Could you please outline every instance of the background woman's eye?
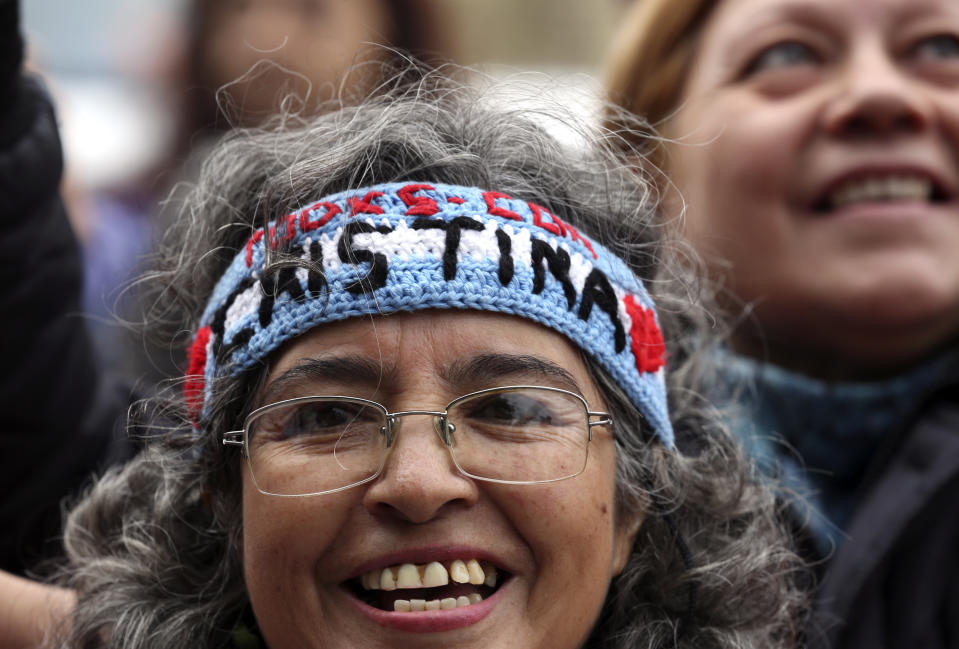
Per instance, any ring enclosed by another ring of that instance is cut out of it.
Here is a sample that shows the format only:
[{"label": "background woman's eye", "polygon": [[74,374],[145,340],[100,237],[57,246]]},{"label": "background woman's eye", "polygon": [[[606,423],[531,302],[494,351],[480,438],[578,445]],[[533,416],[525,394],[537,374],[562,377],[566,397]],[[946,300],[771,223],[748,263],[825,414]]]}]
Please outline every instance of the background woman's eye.
[{"label": "background woman's eye", "polygon": [[758,54],[749,64],[744,72],[745,76],[772,69],[814,63],[818,61],[818,57],[809,46],[797,41],[784,41],[768,47]]},{"label": "background woman's eye", "polygon": [[959,59],[959,36],[951,34],[938,34],[922,39],[913,47],[911,53],[914,58],[925,59]]}]

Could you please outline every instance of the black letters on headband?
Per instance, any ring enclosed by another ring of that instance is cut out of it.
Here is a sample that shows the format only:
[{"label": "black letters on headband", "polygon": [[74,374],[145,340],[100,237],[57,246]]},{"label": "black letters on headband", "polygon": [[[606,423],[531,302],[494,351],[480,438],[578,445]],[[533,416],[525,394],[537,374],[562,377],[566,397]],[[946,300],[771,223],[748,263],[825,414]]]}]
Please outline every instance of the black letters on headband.
[{"label": "black letters on headband", "polygon": [[575,289],[569,277],[571,261],[569,254],[562,248],[554,249],[544,241],[531,237],[531,262],[534,274],[533,293],[538,294],[544,290],[545,282],[545,272],[543,266],[544,259],[549,270],[561,285],[567,300],[567,309],[571,309],[575,303],[576,297]]},{"label": "black letters on headband", "polygon": [[362,221],[350,221],[344,226],[342,235],[338,243],[337,249],[340,261],[356,265],[365,262],[372,264],[370,270],[366,277],[360,279],[346,286],[346,290],[354,294],[371,293],[386,285],[388,270],[388,262],[385,254],[372,252],[366,249],[353,247],[353,234],[377,232],[383,234],[391,233],[393,229],[387,226],[375,226]]},{"label": "black letters on headband", "polygon": [[482,223],[469,217],[462,216],[446,221],[439,219],[418,218],[411,224],[411,229],[418,230],[437,229],[445,231],[445,247],[442,260],[444,279],[449,281],[455,278],[457,267],[457,256],[462,230],[482,231],[485,227]]},{"label": "black letters on headband", "polygon": [[[344,227],[336,248],[340,261],[354,265],[369,263],[370,269],[366,276],[346,285],[346,290],[354,294],[371,293],[387,284],[388,260],[385,254],[354,246],[354,234],[378,232],[385,235],[394,231],[387,225],[376,226],[362,221],[350,221]],[[263,277],[263,294],[258,310],[258,325],[264,329],[271,323],[276,299],[286,291],[294,301],[306,300],[307,292],[316,299],[326,288],[326,281],[321,271],[308,268],[306,293],[297,276],[298,265],[279,268],[270,278]],[[574,307],[577,295],[570,277],[571,259],[569,253],[561,247],[555,249],[543,240],[531,236],[531,263],[533,274],[533,293],[538,294],[545,290],[546,270],[560,283],[569,309]],[[619,353],[625,348],[626,340],[624,328],[618,317],[616,295],[608,279],[602,271],[594,267],[585,280],[577,316],[584,321],[589,319],[594,304],[607,314],[614,327],[615,352]],[[461,215],[448,221],[419,217],[409,227],[418,230],[438,229],[445,232],[445,248],[442,258],[444,280],[455,280],[459,247],[462,230],[481,231],[485,229],[483,222]],[[228,297],[214,315],[210,328],[214,338],[214,354],[220,358],[220,351],[225,355],[247,342],[254,332],[252,325],[237,332],[226,349],[221,349],[227,312],[236,299],[257,280],[250,277],[244,279]],[[511,238],[504,230],[497,228],[495,234],[500,257],[497,276],[502,285],[508,285],[514,276]],[[322,268],[322,248],[318,240],[310,243],[310,262]]]},{"label": "black letters on headband", "polygon": [[578,317],[583,320],[588,320],[594,303],[609,316],[614,328],[614,342],[616,354],[620,352],[625,348],[626,341],[624,328],[617,315],[617,299],[614,291],[606,276],[598,269],[594,268],[587,277],[584,283],[581,303],[578,313]]}]

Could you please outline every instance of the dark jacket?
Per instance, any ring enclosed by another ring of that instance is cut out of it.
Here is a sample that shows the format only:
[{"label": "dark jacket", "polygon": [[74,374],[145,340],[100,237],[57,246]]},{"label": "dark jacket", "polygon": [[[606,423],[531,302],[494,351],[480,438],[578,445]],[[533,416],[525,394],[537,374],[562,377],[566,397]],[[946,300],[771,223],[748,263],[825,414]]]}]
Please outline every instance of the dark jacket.
[{"label": "dark jacket", "polygon": [[0,336],[4,360],[0,380],[0,569],[22,574],[36,567],[41,559],[59,554],[60,511],[62,499],[77,494],[96,469],[130,456],[132,448],[117,429],[131,397],[122,388],[106,379],[98,366],[80,309],[82,277],[79,247],[57,192],[63,164],[54,111],[42,84],[19,73],[19,53],[10,49],[10,11],[17,11],[14,3],[2,2],[3,50],[0,60],[0,242]]},{"label": "dark jacket", "polygon": [[935,394],[923,409],[920,419],[881,450],[846,530],[847,538],[827,564],[816,600],[810,646],[837,649],[932,648],[959,648],[959,375],[956,382]]}]

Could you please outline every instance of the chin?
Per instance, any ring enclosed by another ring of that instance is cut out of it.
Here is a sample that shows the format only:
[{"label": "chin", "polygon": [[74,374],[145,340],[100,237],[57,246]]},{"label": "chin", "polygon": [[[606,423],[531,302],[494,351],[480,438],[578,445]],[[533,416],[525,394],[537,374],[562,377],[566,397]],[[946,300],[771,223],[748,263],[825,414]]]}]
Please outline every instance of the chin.
[{"label": "chin", "polygon": [[959,294],[921,283],[887,282],[864,292],[861,286],[846,291],[837,283],[829,295],[816,294],[780,296],[789,299],[757,301],[753,322],[756,326],[740,340],[744,352],[811,375],[839,379],[865,379],[894,375],[932,356],[959,340]]},{"label": "chin", "polygon": [[845,327],[851,329],[876,330],[878,334],[894,335],[898,332],[905,334],[910,332],[917,337],[927,337],[934,332],[941,332],[936,337],[945,337],[949,332],[959,330],[959,276],[951,277],[941,270],[934,275],[903,272],[890,271],[884,275],[874,274],[874,281],[865,287],[860,285],[850,287],[845,291],[837,284],[832,310],[838,327]]}]

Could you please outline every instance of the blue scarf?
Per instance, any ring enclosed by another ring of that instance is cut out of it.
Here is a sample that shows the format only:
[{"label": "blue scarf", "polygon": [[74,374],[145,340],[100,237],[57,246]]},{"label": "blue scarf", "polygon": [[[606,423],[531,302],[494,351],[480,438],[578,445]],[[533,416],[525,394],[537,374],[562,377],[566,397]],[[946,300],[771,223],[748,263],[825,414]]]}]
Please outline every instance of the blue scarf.
[{"label": "blue scarf", "polygon": [[716,397],[720,403],[732,401],[728,422],[732,431],[744,444],[763,473],[779,480],[787,500],[798,513],[821,556],[828,556],[842,540],[842,533],[856,505],[858,491],[875,452],[886,435],[896,433],[909,423],[930,393],[947,382],[955,370],[955,354],[948,354],[891,379],[873,382],[826,382],[788,371],[780,367],[737,355],[726,348],[717,353],[723,380]]}]

